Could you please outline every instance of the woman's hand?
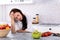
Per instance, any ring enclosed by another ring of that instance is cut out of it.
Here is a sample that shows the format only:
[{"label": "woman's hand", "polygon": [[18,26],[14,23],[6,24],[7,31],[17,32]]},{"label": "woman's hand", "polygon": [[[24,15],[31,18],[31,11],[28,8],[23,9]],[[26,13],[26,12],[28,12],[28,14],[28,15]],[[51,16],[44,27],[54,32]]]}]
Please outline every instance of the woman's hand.
[{"label": "woman's hand", "polygon": [[24,32],[24,30],[18,30],[15,32]]},{"label": "woman's hand", "polygon": [[14,13],[13,12],[9,15],[10,17],[10,18],[14,20]]}]

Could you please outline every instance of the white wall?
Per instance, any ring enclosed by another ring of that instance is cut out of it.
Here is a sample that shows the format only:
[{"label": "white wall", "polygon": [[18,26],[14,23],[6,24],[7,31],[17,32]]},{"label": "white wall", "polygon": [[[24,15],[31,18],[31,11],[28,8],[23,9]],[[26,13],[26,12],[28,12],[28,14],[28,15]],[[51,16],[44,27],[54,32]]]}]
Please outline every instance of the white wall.
[{"label": "white wall", "polygon": [[[10,13],[8,12],[13,8],[17,8],[21,9],[24,14],[28,17],[28,22],[30,23],[31,22],[33,17],[34,17],[36,13],[40,14],[40,23],[59,23],[60,25],[60,1],[58,0],[39,0],[41,1],[37,0],[33,1],[36,3],[31,4],[27,5],[29,4],[24,4],[18,5],[20,4],[16,5],[7,5],[3,6],[6,8],[6,13],[5,11],[6,15]],[[9,19],[9,17],[5,17],[8,18],[5,20]],[[31,17],[30,18],[30,16],[31,16]],[[9,20],[8,21],[9,23]]]},{"label": "white wall", "polygon": [[4,20],[2,18],[2,13],[3,15],[2,10],[2,6],[0,6],[0,21]]}]

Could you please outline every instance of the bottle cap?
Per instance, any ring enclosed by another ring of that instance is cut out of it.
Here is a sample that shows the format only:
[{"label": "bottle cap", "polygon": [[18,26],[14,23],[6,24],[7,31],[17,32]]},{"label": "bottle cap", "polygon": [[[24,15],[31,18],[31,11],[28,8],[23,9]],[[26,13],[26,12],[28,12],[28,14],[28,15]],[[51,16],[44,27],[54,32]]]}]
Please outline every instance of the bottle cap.
[{"label": "bottle cap", "polygon": [[35,14],[38,15],[40,14]]},{"label": "bottle cap", "polygon": [[32,18],[35,19],[37,18]]}]

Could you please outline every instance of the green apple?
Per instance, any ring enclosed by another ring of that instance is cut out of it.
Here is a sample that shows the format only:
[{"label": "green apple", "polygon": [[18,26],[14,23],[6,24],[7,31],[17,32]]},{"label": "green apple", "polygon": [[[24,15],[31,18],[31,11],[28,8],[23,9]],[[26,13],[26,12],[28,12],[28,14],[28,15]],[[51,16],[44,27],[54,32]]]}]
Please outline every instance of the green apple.
[{"label": "green apple", "polygon": [[38,32],[38,30],[34,30],[36,31],[32,32],[32,37],[35,39],[39,39],[41,36],[41,32]]}]

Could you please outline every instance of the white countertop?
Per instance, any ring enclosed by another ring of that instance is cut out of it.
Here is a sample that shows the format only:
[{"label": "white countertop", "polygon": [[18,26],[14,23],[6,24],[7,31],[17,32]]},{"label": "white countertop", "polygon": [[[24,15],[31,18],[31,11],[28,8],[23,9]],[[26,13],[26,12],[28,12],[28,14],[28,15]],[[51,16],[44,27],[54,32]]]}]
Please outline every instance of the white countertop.
[{"label": "white countertop", "polygon": [[[50,31],[51,32],[60,33],[60,25],[44,25],[34,24],[29,26],[28,25],[27,31],[33,32],[34,30],[38,30],[39,32],[43,32]],[[51,30],[48,29],[51,28]]]}]

